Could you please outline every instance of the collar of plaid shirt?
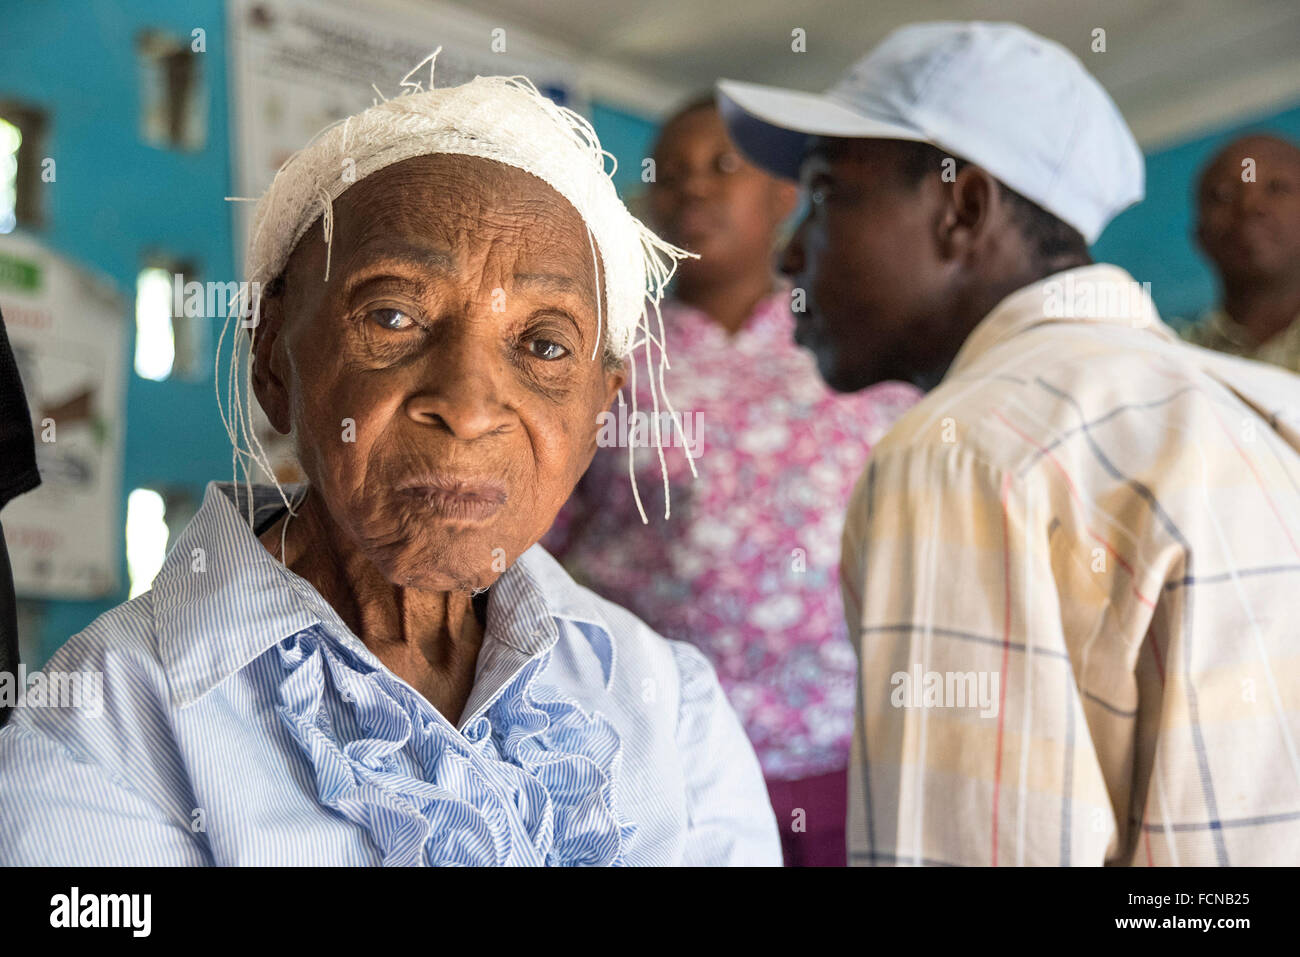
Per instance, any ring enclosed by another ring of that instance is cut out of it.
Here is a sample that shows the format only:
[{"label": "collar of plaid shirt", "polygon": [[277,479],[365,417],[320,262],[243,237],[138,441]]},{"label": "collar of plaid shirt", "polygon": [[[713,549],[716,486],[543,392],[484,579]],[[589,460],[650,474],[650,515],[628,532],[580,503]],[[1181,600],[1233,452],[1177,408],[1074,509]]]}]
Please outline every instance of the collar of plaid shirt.
[{"label": "collar of plaid shirt", "polygon": [[[945,378],[945,382],[965,373],[993,347],[1031,329],[1054,324],[1090,324],[1141,330],[1169,344],[1183,341],[1160,317],[1149,292],[1150,282],[1138,283],[1125,269],[1109,264],[1095,264],[1058,273],[1009,294],[976,326],[959,351]],[[1203,349],[1198,356],[1201,370],[1230,391],[1270,422],[1289,443],[1300,448],[1300,408],[1296,404],[1294,380],[1267,372],[1255,361]]]},{"label": "collar of plaid shirt", "polygon": [[1051,323],[1097,323],[1149,330],[1152,334],[1171,342],[1179,337],[1160,320],[1149,293],[1149,283],[1139,283],[1125,270],[1109,264],[1097,264],[1058,273],[1009,294],[984,318],[968,337],[949,370],[949,375],[962,370],[998,343],[1031,328]]}]

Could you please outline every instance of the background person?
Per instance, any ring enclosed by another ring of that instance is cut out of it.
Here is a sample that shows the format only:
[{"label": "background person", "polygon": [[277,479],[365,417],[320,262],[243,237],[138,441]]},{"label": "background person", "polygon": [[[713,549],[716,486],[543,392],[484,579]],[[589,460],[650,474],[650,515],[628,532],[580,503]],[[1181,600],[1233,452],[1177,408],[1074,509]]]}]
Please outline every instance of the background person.
[{"label": "background person", "polygon": [[1014,24],[930,23],[901,27],[857,63],[827,97],[722,81],[723,104],[733,138],[767,169],[791,178],[801,169],[812,203],[782,262],[811,298],[800,328],[828,382],[845,391],[900,377],[933,389],[877,446],[847,512],[842,569],[844,600],[860,657],[859,712],[850,777],[850,861],[860,864],[1283,864],[1300,859],[1300,761],[1295,743],[1300,691],[1294,680],[1296,595],[1300,579],[1300,379],[1285,372],[1189,346],[1160,321],[1149,297],[1123,269],[1091,262],[1088,248],[1112,217],[1144,195],[1143,161],[1134,139],[1108,95],[1067,50]]},{"label": "background person", "polygon": [[[1198,185],[1196,234],[1199,245],[1214,266],[1221,283],[1221,304],[1184,331],[1186,339],[1208,348],[1269,363],[1300,373],[1300,286],[1300,148],[1282,138],[1254,134],[1229,143],[1207,166]],[[1249,173],[1242,163],[1251,160]]]},{"label": "background person", "polygon": [[[851,736],[854,664],[836,588],[838,546],[844,505],[871,446],[918,396],[914,389],[895,382],[852,396],[837,396],[820,381],[810,355],[794,343],[791,290],[773,275],[773,246],[778,229],[793,209],[797,190],[748,164],[730,142],[712,99],[690,103],[664,125],[654,151],[656,174],[649,196],[652,219],[664,236],[701,256],[680,263],[673,299],[663,309],[671,368],[664,377],[689,438],[698,439],[698,478],[693,481],[683,448],[667,449],[672,515],[666,522],[659,460],[650,448],[634,448],[636,476],[650,523],[643,524],[628,483],[628,448],[602,448],[545,543],[581,581],[609,599],[625,604],[666,636],[691,641],[708,656],[758,753],[769,787],[789,866],[844,864],[845,770]],[[652,410],[644,362],[636,375],[638,410]]]}]

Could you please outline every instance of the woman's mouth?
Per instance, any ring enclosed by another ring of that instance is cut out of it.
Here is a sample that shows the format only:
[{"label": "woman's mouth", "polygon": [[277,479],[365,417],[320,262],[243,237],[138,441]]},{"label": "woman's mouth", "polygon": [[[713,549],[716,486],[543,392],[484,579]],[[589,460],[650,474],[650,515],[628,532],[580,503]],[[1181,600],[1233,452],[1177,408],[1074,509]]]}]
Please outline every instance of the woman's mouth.
[{"label": "woman's mouth", "polygon": [[718,231],[721,225],[720,218],[716,212],[707,208],[696,206],[691,206],[681,211],[677,216],[675,224],[676,228],[675,232],[685,239],[695,239],[707,237]]},{"label": "woman's mouth", "polygon": [[495,515],[506,503],[507,495],[504,485],[498,481],[487,479],[468,479],[442,475],[425,475],[400,484],[397,489],[398,493],[434,515],[448,520],[470,522],[483,522]]}]

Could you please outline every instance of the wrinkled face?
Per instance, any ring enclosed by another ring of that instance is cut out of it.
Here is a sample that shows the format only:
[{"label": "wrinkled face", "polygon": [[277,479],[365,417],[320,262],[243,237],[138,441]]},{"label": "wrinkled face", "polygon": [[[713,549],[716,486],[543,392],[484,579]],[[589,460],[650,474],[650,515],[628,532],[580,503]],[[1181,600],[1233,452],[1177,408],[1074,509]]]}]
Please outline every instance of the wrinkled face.
[{"label": "wrinkled face", "polygon": [[771,266],[776,229],[791,213],[798,194],[794,186],[778,181],[744,160],[729,140],[722,120],[715,107],[703,106],[680,115],[665,126],[654,152],[656,175],[648,193],[652,221],[661,235],[671,242],[701,255],[700,260],[684,260],[678,268],[683,276],[720,277],[760,262]]},{"label": "wrinkled face", "polygon": [[[803,164],[801,179],[809,200],[808,212],[783,254],[781,268],[795,284],[796,341],[814,352],[822,378],[837,391],[855,391],[890,378],[919,383],[951,356],[950,334],[942,324],[950,294],[950,266],[936,253],[935,222],[942,203],[937,174],[912,187],[902,181],[888,141],[838,141],[840,148],[830,152],[815,147]],[[805,310],[797,310],[799,289],[805,293]]]},{"label": "wrinkled face", "polygon": [[560,195],[532,175],[491,161],[461,156],[431,156],[402,161],[356,183],[336,201],[329,282],[323,281],[326,250],[318,221],[296,248],[286,268],[284,293],[265,304],[256,343],[254,380],[259,400],[277,430],[293,433],[301,464],[334,525],[396,585],[441,590],[485,587],[545,532],[595,453],[596,419],[622,384],[622,372],[608,371],[598,348],[595,265],[582,218]]},{"label": "wrinkled face", "polygon": [[[1197,236],[1205,252],[1226,276],[1246,279],[1274,277],[1284,272],[1300,270],[1300,149],[1270,137],[1249,137],[1230,145],[1207,167],[1199,187]],[[1253,160],[1253,176],[1248,176],[1242,160]]]}]

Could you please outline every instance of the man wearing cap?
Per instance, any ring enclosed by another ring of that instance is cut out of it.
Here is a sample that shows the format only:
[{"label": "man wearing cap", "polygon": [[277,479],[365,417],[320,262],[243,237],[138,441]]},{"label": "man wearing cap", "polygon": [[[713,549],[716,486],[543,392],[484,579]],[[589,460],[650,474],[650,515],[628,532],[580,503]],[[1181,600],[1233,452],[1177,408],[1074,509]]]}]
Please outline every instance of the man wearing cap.
[{"label": "man wearing cap", "polygon": [[795,337],[815,353],[822,376],[842,392],[901,378],[931,391],[876,447],[848,508],[841,573],[846,609],[860,658],[859,701],[849,799],[849,859],[856,864],[1277,864],[1300,860],[1300,659],[1293,626],[1300,582],[1300,380],[1286,372],[1183,344],[1159,319],[1146,288],[1116,266],[1092,263],[1087,249],[1114,216],[1144,195],[1143,157],[1113,102],[1071,53],[1016,25],[930,22],[893,32],[823,97],[722,80],[721,103],[732,137],[759,166],[804,183],[810,209],[784,256],[783,268],[807,297]]}]

